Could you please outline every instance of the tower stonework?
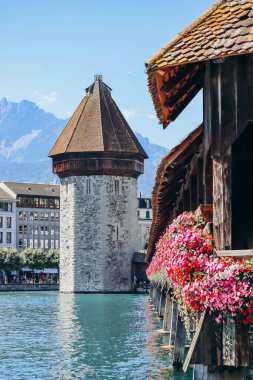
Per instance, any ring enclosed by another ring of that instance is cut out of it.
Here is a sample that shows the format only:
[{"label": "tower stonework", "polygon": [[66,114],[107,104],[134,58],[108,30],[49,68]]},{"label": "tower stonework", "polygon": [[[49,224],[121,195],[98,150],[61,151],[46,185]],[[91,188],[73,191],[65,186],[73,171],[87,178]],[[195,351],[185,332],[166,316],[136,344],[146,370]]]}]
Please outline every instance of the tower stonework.
[{"label": "tower stonework", "polygon": [[49,154],[53,159],[53,171],[60,177],[61,185],[60,197],[61,203],[60,238],[60,291],[65,292],[130,292],[132,281],[131,264],[133,255],[137,245],[137,178],[143,172],[144,160],[147,156],[111,96],[111,89],[105,85],[99,75],[95,81],[86,91],[86,95],[80,104]]}]

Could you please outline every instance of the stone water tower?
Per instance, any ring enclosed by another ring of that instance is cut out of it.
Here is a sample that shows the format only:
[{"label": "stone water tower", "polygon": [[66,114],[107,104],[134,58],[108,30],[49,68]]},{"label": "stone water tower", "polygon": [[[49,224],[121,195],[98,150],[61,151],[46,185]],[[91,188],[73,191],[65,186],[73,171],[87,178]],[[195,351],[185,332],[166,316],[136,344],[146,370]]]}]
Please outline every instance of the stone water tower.
[{"label": "stone water tower", "polygon": [[86,89],[86,94],[48,155],[53,158],[53,172],[60,176],[61,186],[60,197],[61,201],[60,246],[60,292],[127,292],[131,290],[131,263],[133,254],[136,248],[137,236],[137,179],[144,170],[144,160],[147,155],[137,139],[111,96],[111,89],[103,81],[99,74],[92,85]]}]

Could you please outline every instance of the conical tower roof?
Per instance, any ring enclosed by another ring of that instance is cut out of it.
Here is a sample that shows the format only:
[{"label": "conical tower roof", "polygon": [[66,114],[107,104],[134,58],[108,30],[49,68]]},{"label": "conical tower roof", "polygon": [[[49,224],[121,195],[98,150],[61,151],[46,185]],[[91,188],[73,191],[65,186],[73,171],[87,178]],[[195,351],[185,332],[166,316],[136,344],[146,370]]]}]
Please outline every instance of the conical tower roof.
[{"label": "conical tower roof", "polygon": [[144,158],[148,157],[146,153],[140,144],[135,135],[129,126],[114,100],[111,96],[111,90],[102,80],[102,78],[99,74],[92,85],[86,89],[86,94],[53,147],[49,153],[49,157],[71,153],[89,153],[93,152],[116,153],[131,153],[140,155]]}]

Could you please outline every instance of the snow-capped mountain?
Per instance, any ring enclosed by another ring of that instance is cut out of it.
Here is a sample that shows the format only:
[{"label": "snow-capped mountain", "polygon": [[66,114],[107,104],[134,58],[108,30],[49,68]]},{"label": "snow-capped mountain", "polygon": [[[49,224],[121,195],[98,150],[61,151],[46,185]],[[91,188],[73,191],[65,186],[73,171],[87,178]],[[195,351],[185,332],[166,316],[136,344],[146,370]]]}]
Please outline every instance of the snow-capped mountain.
[{"label": "snow-capped mountain", "polygon": [[[47,183],[50,182],[58,182],[58,178],[51,173],[51,161],[47,156],[50,149],[69,119],[58,119],[53,114],[46,112],[38,107],[35,103],[25,100],[18,103],[11,102],[4,98],[0,102],[0,180]],[[160,162],[162,157],[167,153],[167,149],[158,145],[150,143],[148,139],[136,133],[137,137],[150,158],[145,161],[145,174],[139,177],[139,192],[144,196],[150,196],[153,185],[157,167]]]}]

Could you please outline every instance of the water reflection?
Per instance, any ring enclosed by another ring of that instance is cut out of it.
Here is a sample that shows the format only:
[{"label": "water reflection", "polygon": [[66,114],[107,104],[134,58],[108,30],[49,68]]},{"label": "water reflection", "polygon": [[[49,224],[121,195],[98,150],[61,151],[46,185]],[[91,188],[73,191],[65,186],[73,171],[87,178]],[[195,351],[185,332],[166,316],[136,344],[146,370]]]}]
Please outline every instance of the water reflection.
[{"label": "water reflection", "polygon": [[161,327],[161,322],[148,304],[147,297],[139,295],[78,295],[51,293],[1,293],[0,298],[1,309],[0,320],[0,344],[2,348],[0,367],[0,380],[28,380],[32,379],[55,380],[70,380],[74,379],[87,380],[144,380],[191,379],[191,375],[173,371],[171,364],[171,352],[161,347],[168,345],[168,335],[162,335],[157,332]]}]

